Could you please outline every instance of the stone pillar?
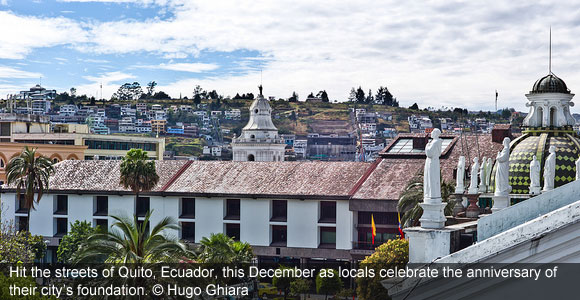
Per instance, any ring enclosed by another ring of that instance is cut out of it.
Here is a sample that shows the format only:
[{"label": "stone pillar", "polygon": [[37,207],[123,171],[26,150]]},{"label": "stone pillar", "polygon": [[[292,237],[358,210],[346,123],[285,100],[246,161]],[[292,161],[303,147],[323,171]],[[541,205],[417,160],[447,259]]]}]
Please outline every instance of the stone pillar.
[{"label": "stone pillar", "polygon": [[508,195],[495,195],[491,198],[493,199],[493,203],[492,212],[495,212],[505,208],[509,207],[510,202],[509,197]]},{"label": "stone pillar", "polygon": [[419,220],[422,228],[436,229],[441,228],[445,226],[446,219],[444,213],[444,209],[447,203],[442,203],[439,197],[439,203],[422,203],[418,204],[423,208],[423,214]]},{"label": "stone pillar", "polygon": [[471,218],[476,218],[479,216],[480,212],[479,205],[478,207],[477,202],[479,198],[479,194],[468,194],[467,196],[469,204],[467,208],[466,209],[466,217]]},{"label": "stone pillar", "polygon": [[460,213],[465,211],[465,207],[463,205],[463,194],[454,194],[455,200],[455,202],[453,210],[453,216],[455,216],[455,217]]}]

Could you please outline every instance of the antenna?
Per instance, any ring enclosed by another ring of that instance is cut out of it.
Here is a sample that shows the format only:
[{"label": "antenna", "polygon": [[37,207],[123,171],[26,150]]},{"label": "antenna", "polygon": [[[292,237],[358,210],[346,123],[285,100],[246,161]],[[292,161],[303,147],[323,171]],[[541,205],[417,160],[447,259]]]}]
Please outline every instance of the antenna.
[{"label": "antenna", "polygon": [[551,63],[552,47],[551,31],[551,27],[550,25],[549,36],[549,74],[552,74],[551,67]]}]

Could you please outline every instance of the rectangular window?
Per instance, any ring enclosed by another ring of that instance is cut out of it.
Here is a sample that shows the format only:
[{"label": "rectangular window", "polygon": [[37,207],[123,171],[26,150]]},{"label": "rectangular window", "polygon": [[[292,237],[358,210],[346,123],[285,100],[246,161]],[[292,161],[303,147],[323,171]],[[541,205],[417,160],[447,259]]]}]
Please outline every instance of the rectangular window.
[{"label": "rectangular window", "polygon": [[104,232],[108,231],[108,220],[106,219],[95,219],[95,227],[96,227],[100,230]]},{"label": "rectangular window", "polygon": [[146,215],[150,208],[150,198],[148,197],[138,197],[136,205],[136,215],[139,217],[143,217]]},{"label": "rectangular window", "polygon": [[322,223],[335,223],[336,221],[336,202],[332,201],[321,201],[320,204],[320,217],[319,222]]},{"label": "rectangular window", "polygon": [[68,195],[56,195],[55,204],[54,214],[65,215],[67,214],[68,210]]},{"label": "rectangular window", "polygon": [[16,222],[17,228],[15,228],[19,231],[26,231],[28,228],[28,217],[24,217],[23,216],[19,217],[16,217]]},{"label": "rectangular window", "polygon": [[240,199],[227,199],[226,202],[226,213],[224,219],[231,220],[240,220]]},{"label": "rectangular window", "polygon": [[55,237],[61,237],[67,234],[68,228],[68,222],[66,218],[55,218]]},{"label": "rectangular window", "polygon": [[195,198],[181,198],[181,209],[180,218],[195,218]]},{"label": "rectangular window", "polygon": [[226,230],[226,235],[232,238],[237,241],[241,240],[240,239],[240,224],[225,224]]},{"label": "rectangular window", "polygon": [[25,195],[24,194],[20,194],[18,198],[17,207],[16,213],[27,213],[28,211],[28,209],[26,205]]},{"label": "rectangular window", "polygon": [[11,134],[11,123],[9,122],[4,122],[0,123],[0,135],[3,136],[10,136]]},{"label": "rectangular window", "polygon": [[283,246],[285,247],[287,243],[287,226],[272,226],[272,241],[271,246]]},{"label": "rectangular window", "polygon": [[182,222],[181,225],[181,231],[182,231],[181,235],[181,239],[186,241],[193,242],[195,241],[195,223],[193,222]]},{"label": "rectangular window", "polygon": [[95,206],[94,215],[97,216],[104,216],[108,215],[108,196],[96,196],[95,199]]},{"label": "rectangular window", "polygon": [[336,228],[334,227],[320,227],[320,243],[319,247],[322,248],[327,248],[332,249],[336,248]]},{"label": "rectangular window", "polygon": [[358,224],[366,224],[371,225],[371,215],[377,225],[398,225],[398,219],[397,212],[370,212],[358,211]]},{"label": "rectangular window", "polygon": [[271,221],[287,222],[287,201],[285,200],[273,200],[272,203],[272,214]]}]

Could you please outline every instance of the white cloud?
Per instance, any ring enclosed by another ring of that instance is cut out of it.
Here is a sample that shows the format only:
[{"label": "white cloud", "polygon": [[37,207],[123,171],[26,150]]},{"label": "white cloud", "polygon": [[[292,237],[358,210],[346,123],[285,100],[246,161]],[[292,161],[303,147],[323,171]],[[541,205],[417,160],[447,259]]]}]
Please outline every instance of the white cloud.
[{"label": "white cloud", "polygon": [[11,59],[22,59],[35,48],[48,47],[66,44],[72,44],[86,41],[87,34],[77,22],[64,18],[39,18],[31,16],[19,16],[11,12],[5,11],[0,11],[0,28],[3,28],[0,38],[0,58]]},{"label": "white cloud", "polygon": [[5,66],[0,66],[0,78],[8,78],[12,79],[17,78],[17,79],[28,78],[39,78],[43,75],[41,73],[33,72],[29,72]]},{"label": "white cloud", "polygon": [[[574,43],[580,29],[580,3],[544,1],[533,4],[523,0],[496,2],[492,5],[474,1],[454,3],[435,2],[365,1],[325,1],[293,0],[221,1],[101,0],[97,2],[130,2],[143,5],[166,5],[174,13],[170,19],[157,18],[81,24],[71,19],[22,17],[0,11],[0,29],[10,24],[4,16],[14,18],[23,25],[24,42],[20,41],[19,34],[0,35],[0,57],[23,57],[32,46],[46,47],[59,44],[69,44],[85,53],[140,55],[144,53],[170,59],[183,58],[213,51],[226,52],[241,50],[253,50],[268,58],[263,71],[265,90],[270,96],[287,97],[295,90],[303,97],[308,94],[325,88],[332,99],[345,100],[351,87],[361,85],[366,91],[385,84],[404,106],[417,102],[422,106],[464,106],[475,109],[489,109],[493,107],[494,91],[498,88],[500,95],[499,107],[512,106],[523,109],[524,96],[536,79],[547,73],[547,29],[552,24],[554,35],[554,71],[564,79],[573,91],[580,91],[580,76],[578,72],[580,45]],[[260,79],[259,73],[248,67],[241,72],[211,78],[179,80],[164,87],[171,94],[190,95],[195,83],[230,95],[254,90]],[[166,64],[175,70],[184,71],[176,64]],[[45,30],[49,34],[36,34],[35,28],[40,31]],[[90,0],[65,0],[69,2],[85,2]]]},{"label": "white cloud", "polygon": [[199,63],[170,63],[167,64],[139,66],[140,68],[155,69],[160,69],[167,70],[184,72],[199,73],[215,70],[219,68],[219,66],[215,64]]}]

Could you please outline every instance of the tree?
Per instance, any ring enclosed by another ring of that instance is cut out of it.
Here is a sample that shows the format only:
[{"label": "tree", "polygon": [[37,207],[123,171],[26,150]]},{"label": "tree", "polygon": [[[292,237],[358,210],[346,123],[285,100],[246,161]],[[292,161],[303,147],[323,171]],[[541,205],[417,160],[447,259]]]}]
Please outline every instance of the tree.
[{"label": "tree", "polygon": [[112,97],[113,97],[120,100],[136,100],[140,98],[143,93],[142,89],[139,83],[138,82],[135,82],[131,83],[126,83],[119,87],[116,93],[114,93]]},{"label": "tree", "polygon": [[193,256],[191,252],[187,250],[186,246],[175,238],[164,234],[168,230],[179,230],[179,226],[172,217],[167,217],[164,218],[149,231],[149,224],[152,211],[148,211],[142,222],[138,221],[136,215],[131,219],[125,217],[115,216],[111,216],[115,221],[108,232],[96,232],[90,235],[84,247],[82,247],[78,254],[74,256],[74,261],[82,263],[97,262],[117,263],[144,264],[163,262],[179,262],[181,259]]},{"label": "tree", "polygon": [[342,282],[337,271],[333,269],[321,269],[318,274],[316,280],[316,287],[317,293],[325,295],[325,300],[326,300],[329,294],[332,295],[341,290],[343,286]]},{"label": "tree", "polygon": [[156,92],[153,96],[154,99],[160,99],[158,100],[167,99],[171,99],[171,98],[168,94],[163,91],[158,91],[160,92]]},{"label": "tree", "polygon": [[290,102],[298,102],[299,98],[298,94],[294,91],[292,94],[292,96],[287,100]]},{"label": "tree", "polygon": [[137,202],[139,198],[139,194],[142,192],[149,191],[156,185],[159,180],[159,176],[157,175],[154,161],[148,160],[147,153],[141,149],[130,149],[123,159],[120,166],[120,184],[126,188],[130,188],[135,194],[135,201]]},{"label": "tree", "polygon": [[26,263],[31,263],[36,260],[40,260],[44,255],[46,250],[46,245],[43,236],[37,235],[32,235],[27,231],[17,231],[12,222],[4,222],[0,224],[0,263],[15,263],[19,262]]},{"label": "tree", "polygon": [[[398,210],[401,215],[401,227],[411,227],[419,224],[419,219],[424,211],[419,204],[423,201],[424,194],[423,193],[423,176],[422,172],[411,179],[405,188],[398,201]],[[444,209],[445,215],[451,215],[453,209],[454,201],[448,202],[449,197],[454,191],[454,184],[441,181],[441,193],[442,201],[448,203]]]},{"label": "tree", "polygon": [[[74,224],[71,224],[71,228],[68,234],[65,235],[62,239],[57,250],[57,261],[64,263],[70,263],[74,254],[78,252],[80,248],[84,245],[89,237],[97,231],[97,229],[92,227],[90,223],[86,221],[82,221],[76,220]],[[107,230],[104,227],[103,230]]]},{"label": "tree", "polygon": [[357,94],[355,88],[353,88],[355,87],[351,88],[351,90],[349,94],[348,100],[350,101],[348,102],[354,102],[357,98]]},{"label": "tree", "polygon": [[290,294],[294,296],[298,296],[302,294],[307,293],[310,291],[310,286],[311,284],[309,280],[302,278],[296,278],[291,282],[290,287]]},{"label": "tree", "polygon": [[[288,295],[292,294],[296,295],[308,291],[309,286],[309,282],[303,279],[291,276],[285,276],[279,277],[277,276],[272,278],[272,284],[280,290],[284,292],[284,300],[286,300]],[[281,266],[278,269],[282,270],[287,269],[291,269],[287,267]],[[304,292],[304,290],[307,283],[308,286]],[[300,281],[303,280],[307,282],[305,283]],[[294,283],[294,291],[292,289]]]},{"label": "tree", "polygon": [[[7,183],[9,185],[15,186],[16,190],[17,199],[19,199],[22,190],[24,190],[24,198],[28,216],[27,229],[29,232],[30,215],[30,211],[35,209],[34,205],[39,202],[45,192],[49,187],[49,178],[54,172],[54,168],[51,160],[41,155],[37,155],[36,148],[29,148],[26,145],[23,152],[11,160],[6,167]],[[34,198],[34,193],[38,194],[35,202]]]},{"label": "tree", "polygon": [[[390,240],[376,248],[374,253],[363,260],[360,264],[360,268],[368,267],[370,269],[374,269],[376,275],[382,269],[404,268],[408,262],[409,252],[409,245],[407,240],[401,239],[397,239],[393,240]],[[381,281],[386,279],[379,276],[371,277],[363,277],[365,276],[356,278],[357,292],[358,297],[363,300],[386,299],[390,299],[387,290],[382,286]]]},{"label": "tree", "polygon": [[222,233],[217,234],[211,234],[210,237],[203,237],[200,242],[200,252],[197,258],[199,262],[208,263],[222,263],[226,264],[231,263],[249,263],[252,259],[254,257],[252,248],[248,243],[237,241],[235,241],[230,237]]},{"label": "tree", "polygon": [[315,98],[314,94],[313,93],[312,91],[307,97],[308,98]]},{"label": "tree", "polygon": [[361,86],[359,86],[359,87],[356,91],[356,101],[359,103],[364,103],[366,99],[364,91],[363,91]]},{"label": "tree", "polygon": [[389,106],[398,106],[398,102],[397,101],[390,92],[387,87],[380,86],[375,97],[375,102],[378,104]]},{"label": "tree", "polygon": [[75,98],[76,96],[77,89],[75,87],[71,87],[70,90],[70,94],[72,98]]},{"label": "tree", "polygon": [[374,102],[374,98],[372,94],[372,90],[370,88],[369,91],[365,100],[365,103],[370,104],[372,104]]},{"label": "tree", "polygon": [[154,93],[155,88],[157,85],[158,84],[154,81],[150,81],[147,85],[146,90],[147,88],[147,95],[150,97],[155,94]]},{"label": "tree", "polygon": [[[57,299],[53,296],[41,296],[39,290],[41,288],[37,287],[35,278],[31,277],[10,276],[6,276],[0,271],[0,299],[23,300],[52,300]],[[9,290],[11,286],[22,287],[28,287],[37,291],[37,292],[31,295],[24,295],[20,296],[16,295]]]},{"label": "tree", "polygon": [[324,90],[320,91],[319,90],[319,94],[318,92],[317,97],[321,99],[323,103],[324,102],[329,102],[329,100],[327,92]]},{"label": "tree", "polygon": [[414,110],[419,110],[418,104],[416,103],[415,103],[409,107],[409,109]]}]

